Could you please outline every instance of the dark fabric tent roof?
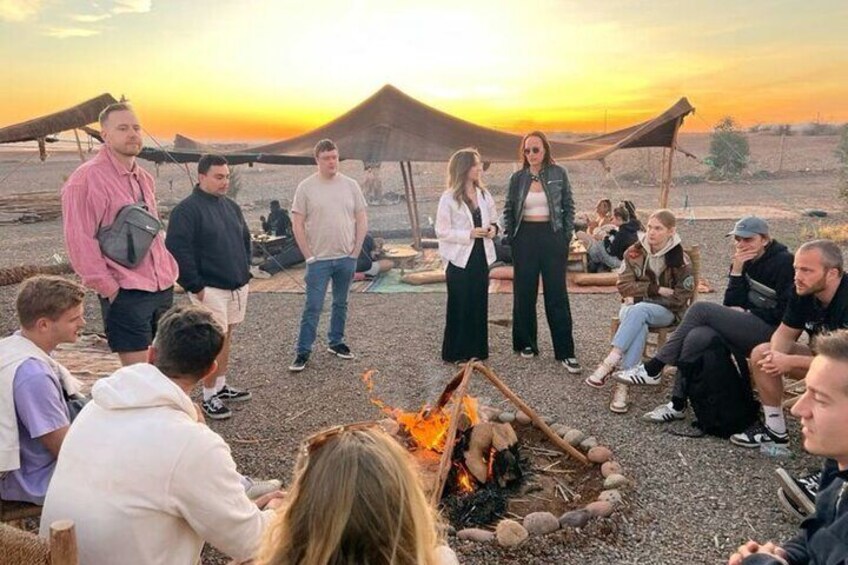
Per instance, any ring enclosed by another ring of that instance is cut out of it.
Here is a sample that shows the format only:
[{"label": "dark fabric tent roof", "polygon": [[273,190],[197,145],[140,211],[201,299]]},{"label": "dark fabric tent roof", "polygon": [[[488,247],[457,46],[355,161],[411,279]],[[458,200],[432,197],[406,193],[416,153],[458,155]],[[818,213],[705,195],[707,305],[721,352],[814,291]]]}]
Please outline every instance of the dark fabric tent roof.
[{"label": "dark fabric tent roof", "polygon": [[144,147],[137,157],[156,163],[191,163],[198,162],[203,154],[211,152],[224,155],[230,165],[237,165],[255,163],[260,163],[280,165],[302,165],[315,164],[313,156],[297,156],[251,153],[222,153],[213,149],[202,151],[178,150],[168,150],[149,147]]},{"label": "dark fabric tent roof", "polygon": [[[520,136],[480,126],[457,118],[426,105],[405,94],[391,85],[386,85],[369,98],[340,117],[312,131],[290,139],[245,150],[244,153],[269,153],[299,156],[311,156],[315,143],[324,138],[333,139],[339,146],[342,158],[374,162],[399,161],[446,161],[453,152],[463,147],[472,146],[477,148],[486,162],[509,162],[517,160]],[[558,160],[593,160],[602,158],[618,149],[633,147],[670,147],[678,120],[695,109],[683,98],[657,118],[616,132],[576,142],[552,142],[552,154]]]},{"label": "dark fabric tent roof", "polygon": [[16,124],[0,128],[0,143],[9,143],[31,141],[64,131],[81,128],[98,120],[100,112],[110,104],[117,102],[111,95],[107,93],[67,109],[51,114]]}]

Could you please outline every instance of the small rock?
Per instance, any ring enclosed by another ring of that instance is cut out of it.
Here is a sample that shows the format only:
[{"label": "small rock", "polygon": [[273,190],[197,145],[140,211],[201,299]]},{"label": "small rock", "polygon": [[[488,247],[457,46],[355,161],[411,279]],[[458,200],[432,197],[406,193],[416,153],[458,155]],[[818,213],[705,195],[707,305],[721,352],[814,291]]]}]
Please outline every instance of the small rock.
[{"label": "small rock", "polygon": [[399,424],[395,420],[390,418],[379,420],[378,424],[386,433],[393,436],[397,434],[399,430]]},{"label": "small rock", "polygon": [[519,523],[510,519],[504,519],[499,522],[496,528],[496,537],[499,544],[505,547],[513,547],[519,545],[528,538],[529,534],[527,530]]},{"label": "small rock", "polygon": [[618,462],[614,461],[607,461],[602,464],[601,469],[602,476],[605,478],[612,474],[621,474],[622,470],[621,466]]},{"label": "small rock", "polygon": [[559,521],[556,516],[549,512],[534,512],[525,516],[523,523],[524,528],[532,535],[544,535],[558,530],[560,526]]},{"label": "small rock", "polygon": [[493,421],[497,420],[498,415],[502,412],[500,409],[489,406],[482,406],[478,409],[483,418],[487,421]]},{"label": "small rock", "polygon": [[435,552],[436,556],[435,562],[441,565],[461,565],[454,551],[448,545],[441,545],[437,547]]},{"label": "small rock", "polygon": [[595,517],[606,517],[610,516],[613,512],[614,508],[610,502],[598,500],[589,504],[584,508]]},{"label": "small rock", "polygon": [[581,441],[579,445],[581,449],[587,451],[592,448],[598,445],[597,438],[590,436]]},{"label": "small rock", "polygon": [[549,426],[551,426],[554,422],[555,424],[555,419],[553,417],[549,416],[542,416],[542,421]]},{"label": "small rock", "polygon": [[598,497],[598,500],[603,501],[610,502],[614,507],[619,505],[623,502],[622,496],[620,491],[615,489],[603,490]]},{"label": "small rock", "polygon": [[495,534],[490,531],[477,528],[467,528],[458,531],[456,537],[460,540],[466,540],[478,542],[490,542],[495,538]]},{"label": "small rock", "polygon": [[611,459],[612,457],[612,453],[610,449],[604,446],[595,446],[588,451],[587,456],[588,460],[594,463],[601,464]]},{"label": "small rock", "polygon": [[604,481],[604,489],[612,489],[619,488],[628,484],[628,479],[624,476],[617,473],[613,473],[606,477]]},{"label": "small rock", "polygon": [[567,425],[558,423],[551,426],[554,431],[558,436],[562,437],[571,429]]},{"label": "small rock", "polygon": [[456,529],[451,525],[446,525],[445,530],[446,534],[451,537],[456,537],[457,533]]},{"label": "small rock", "polygon": [[579,509],[567,512],[560,517],[559,520],[561,527],[584,528],[593,516],[592,513],[585,509]]},{"label": "small rock", "polygon": [[585,438],[585,434],[580,430],[576,429],[571,429],[563,436],[563,440],[573,446],[577,446]]},{"label": "small rock", "polygon": [[525,425],[529,425],[532,421],[529,415],[522,411],[518,411],[515,416],[515,420],[518,424]]},{"label": "small rock", "polygon": [[499,422],[506,423],[512,423],[516,418],[515,414],[511,412],[504,411],[499,414],[497,418]]}]

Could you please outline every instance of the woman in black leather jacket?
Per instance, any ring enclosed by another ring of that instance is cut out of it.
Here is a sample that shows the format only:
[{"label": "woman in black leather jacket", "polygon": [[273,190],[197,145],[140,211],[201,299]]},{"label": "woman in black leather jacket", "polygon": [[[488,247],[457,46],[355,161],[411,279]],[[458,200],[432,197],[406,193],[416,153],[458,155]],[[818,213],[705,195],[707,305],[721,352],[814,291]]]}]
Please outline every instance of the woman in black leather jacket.
[{"label": "woman in black leather jacket", "polygon": [[555,164],[550,154],[550,145],[543,132],[535,131],[523,136],[520,151],[523,167],[510,178],[504,210],[504,229],[512,247],[514,271],[513,296],[513,349],[528,358],[538,355],[536,309],[539,274],[543,282],[545,309],[554,347],[555,358],[563,363],[569,373],[578,374],[581,368],[576,358],[572,329],[572,320],[565,279],[568,253],[573,230],[574,208],[570,184],[565,169]]}]

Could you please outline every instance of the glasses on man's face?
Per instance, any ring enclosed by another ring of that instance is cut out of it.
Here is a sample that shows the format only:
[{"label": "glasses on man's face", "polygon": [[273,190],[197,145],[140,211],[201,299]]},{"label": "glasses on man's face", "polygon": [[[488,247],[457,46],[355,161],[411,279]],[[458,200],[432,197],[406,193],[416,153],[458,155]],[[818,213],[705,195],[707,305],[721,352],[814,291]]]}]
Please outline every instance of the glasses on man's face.
[{"label": "glasses on man's face", "polygon": [[373,428],[377,425],[375,421],[366,421],[336,426],[323,430],[307,438],[302,445],[301,450],[306,455],[311,455],[321,447],[327,443],[331,438],[338,436],[350,431],[355,431],[369,429]]},{"label": "glasses on man's face", "polygon": [[524,154],[526,155],[533,154],[537,154],[541,152],[541,148],[537,147],[533,146],[535,147],[525,148],[524,150]]}]

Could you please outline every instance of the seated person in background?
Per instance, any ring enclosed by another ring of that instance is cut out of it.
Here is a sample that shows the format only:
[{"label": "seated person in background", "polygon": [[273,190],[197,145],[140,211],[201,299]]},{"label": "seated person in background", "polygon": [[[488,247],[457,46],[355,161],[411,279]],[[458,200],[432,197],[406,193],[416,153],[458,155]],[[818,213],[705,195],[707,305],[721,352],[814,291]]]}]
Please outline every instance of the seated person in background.
[{"label": "seated person in background", "polygon": [[[717,336],[721,337],[731,350],[750,355],[755,346],[769,340],[780,322],[794,289],[793,257],[786,247],[770,237],[768,224],[759,217],[749,216],[739,220],[728,235],[734,237],[735,243],[723,305],[705,301],[698,301],[691,305],[678,327],[652,358],[626,378],[627,384],[642,385],[658,385],[661,381],[661,372],[665,365],[694,362]],[[671,401],[644,415],[645,419],[656,422],[667,422],[683,418],[687,403],[685,391],[686,387],[682,372],[677,371]]]},{"label": "seated person in background", "polygon": [[267,221],[264,216],[260,216],[260,219],[263,231],[268,234],[274,236],[293,237],[292,232],[292,223],[288,211],[281,207],[279,200],[272,200],[270,203],[270,212]]},{"label": "seated person in background", "polygon": [[596,230],[600,237],[592,236],[585,232],[577,232],[576,237],[582,242],[588,253],[588,272],[612,271],[619,268],[625,251],[638,240],[639,222],[631,220],[629,213],[625,207],[619,205],[613,212],[612,227],[606,235],[599,235],[605,232]]},{"label": "seated person in background", "polygon": [[598,239],[604,238],[603,237],[613,225],[613,211],[611,199],[603,198],[598,201],[595,208],[595,216],[589,218],[589,222],[586,231],[593,236],[600,236]]},{"label": "seated person in background", "polygon": [[393,438],[373,424],[362,423],[331,428],[312,436],[303,445],[294,470],[295,477],[285,504],[268,530],[256,563],[263,565],[314,564],[433,565],[458,563],[449,547],[440,545],[436,514],[426,499],[409,453]]},{"label": "seated person in background", "polygon": [[791,565],[812,563],[821,564],[843,564],[848,562],[848,469],[848,403],[848,331],[841,330],[832,334],[820,336],[816,342],[817,354],[809,365],[806,391],[791,409],[792,414],[801,420],[804,447],[809,453],[829,458],[823,468],[821,484],[815,505],[815,514],[803,522],[799,534],[781,545],[770,542],[763,544],[753,541],[745,543],[728,559],[728,565]]},{"label": "seated person in background", "polygon": [[72,418],[65,396],[78,392],[80,386],[67,370],[48,355],[61,343],[74,343],[85,322],[83,315],[84,288],[73,281],[54,276],[37,276],[23,281],[17,296],[16,307],[21,330],[0,341],[0,499],[42,504]]},{"label": "seated person in background", "polygon": [[629,214],[631,221],[635,221],[638,225],[638,231],[644,231],[645,227],[639,219],[635,205],[632,200],[622,200],[615,206],[617,207],[622,206],[626,208]]},{"label": "seated person in background", "polygon": [[[363,246],[357,259],[357,263],[355,269],[355,279],[371,277],[376,277],[379,273],[391,270],[394,266],[394,262],[388,259],[378,259],[383,251],[383,246],[384,242],[382,238],[374,239],[369,232],[367,233],[363,242]],[[361,278],[356,276],[361,274]]]},{"label": "seated person in background", "polygon": [[[767,443],[786,444],[788,439],[782,405],[784,375],[796,380],[804,378],[813,359],[816,337],[822,333],[848,328],[848,278],[844,273],[842,252],[838,245],[828,240],[816,240],[805,243],[799,247],[794,257],[795,291],[788,304],[781,322],[769,341],[756,346],[752,351],[750,361],[753,382],[763,407],[764,423],[757,422],[743,432],[733,435],[730,439],[733,444],[743,447],[755,448]],[[809,334],[811,347],[796,343],[804,330]]]},{"label": "seated person in background", "polygon": [[266,505],[274,507],[282,493],[275,491],[250,501],[227,444],[217,433],[198,421],[198,411],[188,395],[205,376],[216,370],[216,359],[224,343],[224,330],[202,306],[176,306],[162,316],[158,331],[148,354],[149,362],[123,367],[107,378],[97,380],[92,389],[92,399],[82,411],[67,436],[45,501],[40,534],[47,537],[50,523],[61,518],[75,521],[80,562],[88,565],[111,564],[198,564],[204,540],[236,560],[250,559],[256,552],[274,511],[260,511]]}]

